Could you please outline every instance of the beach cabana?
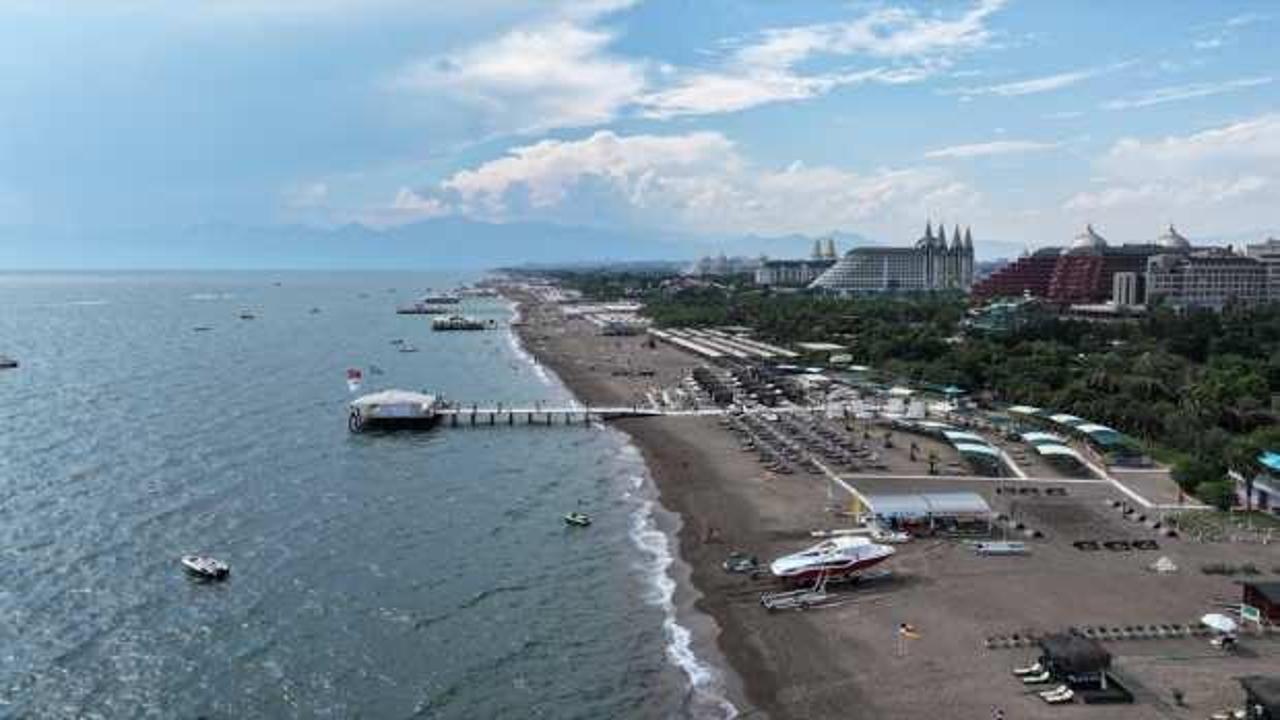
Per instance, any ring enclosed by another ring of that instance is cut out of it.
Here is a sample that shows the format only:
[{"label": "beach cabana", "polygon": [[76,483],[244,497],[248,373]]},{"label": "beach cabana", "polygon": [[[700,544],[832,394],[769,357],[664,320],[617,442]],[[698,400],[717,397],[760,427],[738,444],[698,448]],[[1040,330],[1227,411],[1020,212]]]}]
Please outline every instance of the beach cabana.
[{"label": "beach cabana", "polygon": [[1039,642],[1042,652],[1040,663],[1056,678],[1074,687],[1087,687],[1106,688],[1106,674],[1111,664],[1111,655],[1098,641],[1078,635],[1062,633],[1044,637]]},{"label": "beach cabana", "polygon": [[1280,677],[1255,675],[1238,678],[1246,697],[1245,707],[1247,720],[1280,720]]}]

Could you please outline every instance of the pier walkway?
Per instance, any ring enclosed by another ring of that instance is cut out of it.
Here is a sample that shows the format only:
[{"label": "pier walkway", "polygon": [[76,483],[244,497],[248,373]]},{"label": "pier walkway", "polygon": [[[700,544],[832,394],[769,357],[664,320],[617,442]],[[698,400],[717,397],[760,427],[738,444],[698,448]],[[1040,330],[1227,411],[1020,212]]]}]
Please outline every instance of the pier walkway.
[{"label": "pier walkway", "polygon": [[[605,421],[628,418],[687,417],[716,417],[729,413],[725,408],[713,407],[689,409],[676,409],[642,405],[624,406],[555,406],[538,404],[530,406],[496,406],[462,405],[456,403],[436,411],[444,425],[455,427],[469,426],[556,425],[587,424],[593,420]],[[775,415],[817,414],[830,412],[834,407],[812,406],[739,409],[736,414]]]}]

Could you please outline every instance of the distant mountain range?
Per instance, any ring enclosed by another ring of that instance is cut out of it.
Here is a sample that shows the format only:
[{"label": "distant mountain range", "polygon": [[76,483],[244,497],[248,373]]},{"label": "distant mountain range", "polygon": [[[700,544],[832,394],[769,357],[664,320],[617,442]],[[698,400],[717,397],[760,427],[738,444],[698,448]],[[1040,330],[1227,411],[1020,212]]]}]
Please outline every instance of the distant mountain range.
[{"label": "distant mountain range", "polygon": [[[856,246],[903,245],[907,241],[878,242],[853,232],[834,232],[816,236],[684,235],[637,229],[611,229],[532,222],[497,224],[450,217],[382,229],[355,224],[333,228],[208,224],[176,230],[156,228],[52,230],[10,226],[0,228],[0,268],[99,269],[249,269],[253,268],[308,269],[474,269],[516,265],[640,261],[668,261],[687,262],[706,255],[765,256],[776,259],[809,257],[816,237],[834,237],[840,254]],[[978,238],[976,250],[979,260],[1018,257],[1025,247],[1024,243]],[[1214,241],[1239,245],[1266,237],[1267,230],[1216,237]]]},{"label": "distant mountain range", "polygon": [[[619,230],[529,222],[494,224],[458,218],[440,218],[384,229],[353,224],[332,228],[300,226],[243,226],[231,224],[206,224],[177,230],[154,228],[53,230],[0,226],[0,268],[101,269],[211,269],[294,268],[298,269],[481,268],[526,264],[638,261],[689,261],[705,255],[768,256],[772,258],[808,257],[815,238],[798,235],[776,237],[748,236],[682,236],[642,230]],[[859,235],[844,233],[836,235],[839,251],[870,242]]]}]

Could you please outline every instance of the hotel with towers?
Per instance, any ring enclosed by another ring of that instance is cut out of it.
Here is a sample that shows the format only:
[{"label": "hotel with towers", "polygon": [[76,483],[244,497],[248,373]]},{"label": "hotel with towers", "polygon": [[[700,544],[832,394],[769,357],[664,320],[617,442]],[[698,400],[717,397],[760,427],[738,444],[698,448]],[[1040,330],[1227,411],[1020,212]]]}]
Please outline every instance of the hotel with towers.
[{"label": "hotel with towers", "polygon": [[974,249],[971,231],[967,227],[962,233],[958,224],[954,227],[952,237],[948,241],[945,225],[939,224],[936,233],[930,221],[922,237],[911,247],[860,247],[852,249],[816,279],[811,288],[839,294],[935,291],[968,291],[974,279]]}]

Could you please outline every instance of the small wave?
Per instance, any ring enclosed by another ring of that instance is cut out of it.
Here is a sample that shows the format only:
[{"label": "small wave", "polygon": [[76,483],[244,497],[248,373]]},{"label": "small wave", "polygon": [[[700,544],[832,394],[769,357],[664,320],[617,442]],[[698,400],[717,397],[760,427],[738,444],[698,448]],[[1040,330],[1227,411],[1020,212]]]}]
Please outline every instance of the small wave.
[{"label": "small wave", "polygon": [[459,606],[459,610],[470,609],[481,603],[485,600],[491,597],[506,593],[520,592],[529,588],[525,585],[515,584],[517,585],[499,586],[481,591]]},{"label": "small wave", "polygon": [[[509,324],[507,334],[508,341],[515,355],[525,362],[533,371],[540,381],[547,385],[555,385],[554,381],[545,367],[525,349],[515,328]],[[512,302],[510,306],[511,314],[510,323],[519,322],[521,315],[519,302]]]},{"label": "small wave", "polygon": [[[699,660],[692,647],[692,635],[688,629],[679,623],[674,598],[676,583],[668,571],[674,561],[669,538],[657,526],[654,516],[654,500],[644,500],[632,516],[631,538],[637,547],[652,559],[645,568],[651,591],[645,600],[661,609],[664,615],[663,629],[667,639],[666,651],[671,661],[684,672],[690,683],[693,703],[698,717],[717,717],[727,720],[738,717],[738,710],[723,694],[719,676],[715,669]],[[637,488],[644,482],[644,476],[632,476]]]},{"label": "small wave", "polygon": [[110,304],[110,301],[103,299],[87,299],[85,300],[74,300],[59,302],[43,303],[39,303],[34,306],[38,307],[66,307],[89,306],[101,306]]}]

